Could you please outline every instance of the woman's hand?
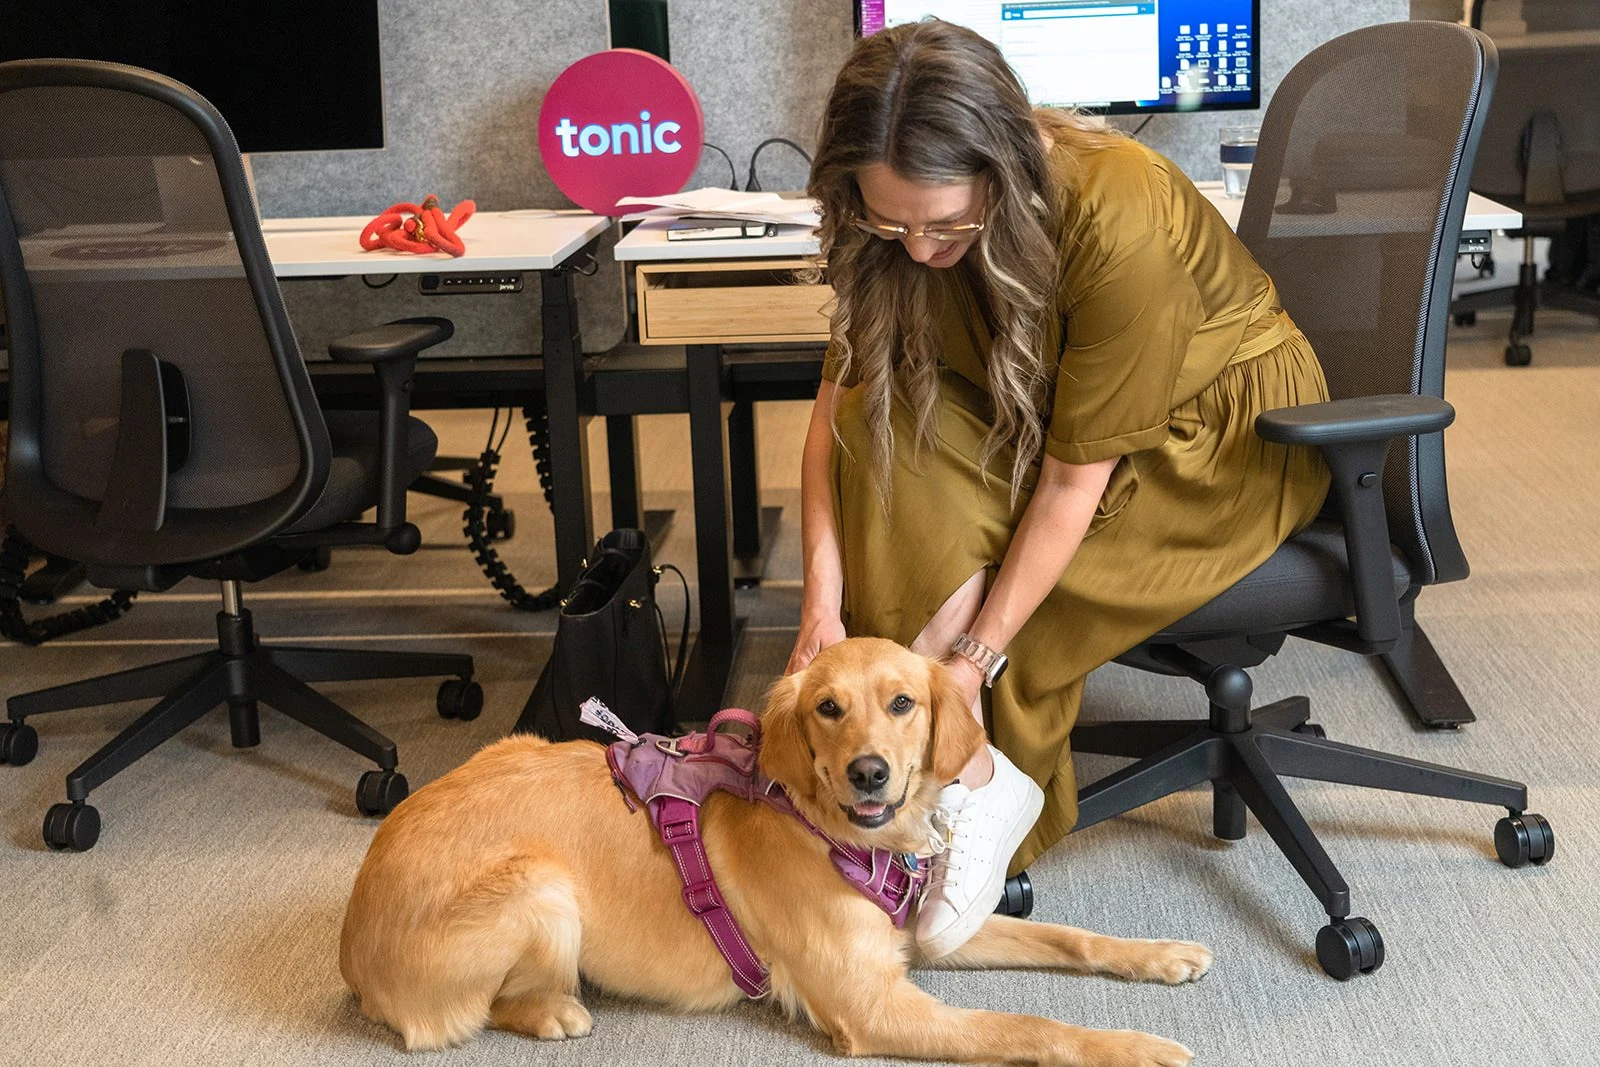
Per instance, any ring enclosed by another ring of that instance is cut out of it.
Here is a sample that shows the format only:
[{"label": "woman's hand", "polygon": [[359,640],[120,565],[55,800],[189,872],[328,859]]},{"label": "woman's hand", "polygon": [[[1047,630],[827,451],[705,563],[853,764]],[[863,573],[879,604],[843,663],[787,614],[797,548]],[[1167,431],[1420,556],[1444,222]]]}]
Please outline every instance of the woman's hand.
[{"label": "woman's hand", "polygon": [[820,612],[815,614],[809,613],[803,615],[799,635],[785,671],[787,676],[805,668],[815,656],[827,647],[845,640],[847,633],[837,613]]}]

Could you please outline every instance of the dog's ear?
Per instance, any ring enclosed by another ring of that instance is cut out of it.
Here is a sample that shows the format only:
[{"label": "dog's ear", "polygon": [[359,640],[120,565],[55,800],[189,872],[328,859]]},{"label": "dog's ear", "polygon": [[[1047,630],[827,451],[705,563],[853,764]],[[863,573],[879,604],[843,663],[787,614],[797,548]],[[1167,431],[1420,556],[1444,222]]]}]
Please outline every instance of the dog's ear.
[{"label": "dog's ear", "polygon": [[931,696],[931,771],[944,785],[954,781],[961,770],[986,741],[986,733],[974,717],[965,695],[943,664],[930,660],[928,664]]},{"label": "dog's ear", "polygon": [[815,790],[812,754],[803,734],[798,715],[797,704],[801,688],[802,673],[779,678],[769,689],[761,721],[760,769],[770,778],[803,796],[811,796]]}]

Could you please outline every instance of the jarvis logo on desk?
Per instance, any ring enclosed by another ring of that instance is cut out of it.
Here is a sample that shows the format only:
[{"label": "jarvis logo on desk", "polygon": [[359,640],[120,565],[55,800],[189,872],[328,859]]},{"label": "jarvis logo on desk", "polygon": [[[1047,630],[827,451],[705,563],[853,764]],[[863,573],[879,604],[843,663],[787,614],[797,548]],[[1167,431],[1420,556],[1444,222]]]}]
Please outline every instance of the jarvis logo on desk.
[{"label": "jarvis logo on desk", "polygon": [[553,83],[542,104],[539,122],[539,147],[543,164],[559,188],[577,204],[598,214],[615,215],[625,213],[616,203],[619,197],[656,195],[679,192],[696,169],[703,146],[704,126],[699,100],[683,76],[670,64],[644,51],[618,48],[590,56],[569,66]]}]

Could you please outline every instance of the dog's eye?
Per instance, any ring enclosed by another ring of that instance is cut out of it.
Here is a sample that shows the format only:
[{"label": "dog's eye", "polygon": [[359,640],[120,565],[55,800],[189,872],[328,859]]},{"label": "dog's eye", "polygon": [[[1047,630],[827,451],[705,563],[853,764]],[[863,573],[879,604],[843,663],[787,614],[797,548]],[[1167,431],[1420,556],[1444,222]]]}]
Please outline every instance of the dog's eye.
[{"label": "dog's eye", "polygon": [[892,699],[890,706],[890,711],[896,715],[904,715],[910,712],[915,706],[914,700],[909,696],[905,694],[901,694]]},{"label": "dog's eye", "polygon": [[836,719],[842,715],[842,710],[832,699],[824,699],[817,705],[817,712],[825,718]]}]

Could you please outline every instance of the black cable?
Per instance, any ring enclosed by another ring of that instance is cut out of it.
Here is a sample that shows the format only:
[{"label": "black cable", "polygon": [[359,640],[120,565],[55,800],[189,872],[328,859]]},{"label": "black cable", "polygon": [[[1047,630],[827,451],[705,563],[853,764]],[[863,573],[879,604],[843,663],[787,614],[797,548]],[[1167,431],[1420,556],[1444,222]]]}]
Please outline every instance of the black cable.
[{"label": "black cable", "polygon": [[[504,430],[499,427],[500,411],[496,408],[485,448],[476,467],[468,471],[465,478],[471,496],[463,515],[463,530],[476,561],[491,583],[515,610],[534,612],[548,610],[560,604],[559,583],[536,594],[530,593],[517,581],[492,546],[486,520],[486,512],[503,446],[510,431],[512,420],[508,410]],[[523,413],[540,484],[547,506],[552,502],[551,464],[547,413],[524,406]]]},{"label": "black cable", "polygon": [[362,282],[367,288],[376,290],[384,288],[394,283],[398,277],[398,273],[387,276],[387,280],[375,284],[368,279],[375,277],[383,277],[380,275],[361,275]]},{"label": "black cable", "polygon": [[138,592],[119,590],[101,602],[29,623],[21,612],[19,592],[25,577],[27,563],[32,553],[31,547],[13,528],[8,526],[0,550],[0,636],[18,643],[35,646],[65,635],[115,620],[130,609]]},{"label": "black cable", "polygon": [[1135,140],[1139,135],[1155,116],[1152,114],[1146,116],[1142,122],[1128,135]]},{"label": "black cable", "polygon": [[691,605],[686,578],[681,570],[672,564],[661,564],[653,567],[652,586],[657,585],[663,573],[669,570],[676,574],[682,584],[684,599],[684,616],[674,664],[667,654],[667,640],[665,619],[657,599],[654,605],[660,631],[664,665],[670,664],[669,691],[669,703],[674,709],[673,720],[677,722],[676,703],[686,663],[687,641],[691,618]]},{"label": "black cable", "polygon": [[730,172],[730,183],[728,188],[732,190],[737,190],[737,178],[735,165],[728,153],[721,148],[706,141],[703,146],[720,154],[728,164]]},{"label": "black cable", "polygon": [[756,175],[757,162],[763,149],[772,144],[783,144],[793,149],[803,158],[809,167],[812,163],[812,158],[802,147],[793,141],[780,137],[771,137],[758,144],[752,153],[745,188],[745,192],[762,191]]}]

